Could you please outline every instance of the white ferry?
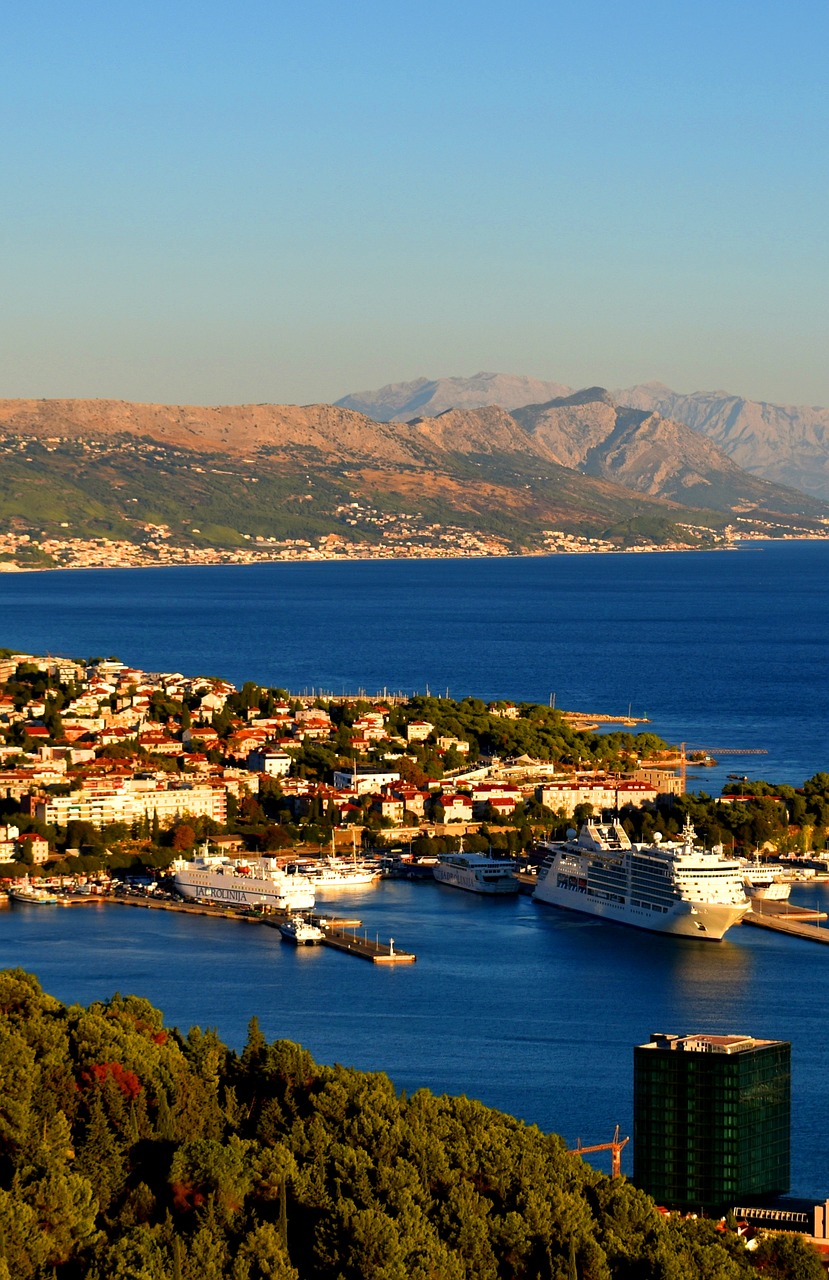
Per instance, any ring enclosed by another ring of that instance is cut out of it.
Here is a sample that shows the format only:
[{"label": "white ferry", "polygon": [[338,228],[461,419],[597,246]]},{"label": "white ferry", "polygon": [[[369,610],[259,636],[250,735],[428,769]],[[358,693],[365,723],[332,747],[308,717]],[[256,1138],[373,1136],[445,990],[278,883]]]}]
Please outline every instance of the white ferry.
[{"label": "white ferry", "polygon": [[510,859],[494,859],[481,854],[458,852],[440,855],[432,869],[435,880],[440,883],[477,893],[493,895],[518,894],[520,886],[514,874],[515,865]]},{"label": "white ferry", "polygon": [[742,861],[741,870],[745,890],[750,898],[763,899],[769,901],[787,901],[791,891],[791,882],[782,877],[780,867],[760,862]]},{"label": "white ferry", "polygon": [[721,845],[708,852],[695,845],[695,829],[687,821],[678,841],[664,841],[658,832],[652,845],[633,844],[620,824],[587,822],[577,837],[573,830],[564,843],[546,845],[548,855],[539,871],[534,900],[652,931],[718,941],[751,907],[745,892],[739,860],[724,857]]},{"label": "white ferry", "polygon": [[173,865],[175,890],[185,899],[229,905],[263,907],[290,912],[313,908],[316,899],[312,882],[300,873],[284,871],[274,858],[242,859],[232,860],[220,855],[197,856],[193,861],[177,860]]},{"label": "white ferry", "polygon": [[15,901],[32,905],[55,905],[59,902],[57,896],[43,888],[25,884],[16,886],[9,890],[9,897]]}]

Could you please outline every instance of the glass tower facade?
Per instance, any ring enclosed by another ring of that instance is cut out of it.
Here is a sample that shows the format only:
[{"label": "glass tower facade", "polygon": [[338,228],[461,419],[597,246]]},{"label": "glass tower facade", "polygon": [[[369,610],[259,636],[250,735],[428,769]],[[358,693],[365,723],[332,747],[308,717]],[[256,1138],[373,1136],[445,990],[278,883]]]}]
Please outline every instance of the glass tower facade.
[{"label": "glass tower facade", "polygon": [[634,1182],[662,1206],[715,1212],[789,1190],[790,1177],[790,1043],[759,1040],[747,1036],[653,1035],[649,1043],[634,1048]]}]

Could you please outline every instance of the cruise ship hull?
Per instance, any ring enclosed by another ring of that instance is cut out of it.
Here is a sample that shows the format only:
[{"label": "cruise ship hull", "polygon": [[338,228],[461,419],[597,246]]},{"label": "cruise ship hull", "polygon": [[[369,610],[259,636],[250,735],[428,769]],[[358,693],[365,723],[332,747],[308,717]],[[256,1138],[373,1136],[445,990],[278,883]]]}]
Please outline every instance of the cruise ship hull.
[{"label": "cruise ship hull", "polygon": [[750,908],[750,903],[732,904],[686,901],[679,901],[665,913],[657,913],[644,907],[590,899],[584,894],[570,890],[551,888],[539,884],[533,896],[535,901],[652,932],[720,942],[728,930],[742,918]]},{"label": "cruise ship hull", "polygon": [[727,931],[747,913],[751,905],[743,889],[739,863],[724,857],[720,846],[708,851],[694,845],[695,830],[687,820],[679,840],[667,841],[657,832],[651,845],[633,844],[621,824],[587,821],[578,835],[569,831],[566,843],[544,846],[550,851],[540,870],[533,900],[658,933],[720,942]]}]

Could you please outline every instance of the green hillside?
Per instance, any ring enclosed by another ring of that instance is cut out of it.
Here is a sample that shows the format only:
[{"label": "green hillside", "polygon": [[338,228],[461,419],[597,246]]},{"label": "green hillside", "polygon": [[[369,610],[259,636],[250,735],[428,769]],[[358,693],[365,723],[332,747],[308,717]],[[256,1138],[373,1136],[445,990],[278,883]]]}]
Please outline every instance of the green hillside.
[{"label": "green hillside", "polygon": [[[385,468],[361,471],[323,464],[293,464],[260,454],[255,461],[214,454],[203,454],[122,436],[102,443],[26,441],[25,451],[14,441],[3,442],[0,472],[0,532],[26,532],[39,537],[106,538],[145,542],[150,529],[165,526],[173,543],[228,548],[243,546],[247,538],[310,539],[334,533],[350,541],[377,541],[381,536],[380,517],[406,517],[417,537],[433,524],[474,530],[504,538],[512,551],[539,547],[542,529],[552,527],[596,537],[613,528],[620,544],[641,539],[636,522],[646,520],[648,535],[658,541],[678,538],[677,515],[698,525],[704,540],[706,528],[722,527],[725,518],[713,512],[687,512],[532,459],[513,455],[448,456],[443,474]],[[361,510],[343,510],[356,502]]]},{"label": "green hillside", "polygon": [[820,1263],[800,1241],[764,1244],[751,1256],[737,1238],[704,1221],[667,1220],[624,1179],[611,1181],[565,1151],[563,1141],[466,1098],[437,1097],[424,1090],[405,1098],[384,1075],[318,1065],[298,1044],[265,1041],[253,1019],[243,1053],[233,1053],[210,1031],[177,1032],[145,999],[129,995],[84,1007],[61,1005],[20,969],[0,972],[0,1280],[663,1280],[820,1277]]}]

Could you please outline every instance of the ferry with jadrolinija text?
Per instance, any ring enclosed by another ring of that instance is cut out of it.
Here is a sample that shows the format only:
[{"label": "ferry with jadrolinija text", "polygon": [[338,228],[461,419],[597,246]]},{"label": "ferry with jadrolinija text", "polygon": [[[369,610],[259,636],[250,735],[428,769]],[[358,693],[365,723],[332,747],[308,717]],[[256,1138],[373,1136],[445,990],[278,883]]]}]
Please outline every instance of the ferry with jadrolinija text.
[{"label": "ferry with jadrolinija text", "polygon": [[242,859],[232,860],[223,856],[203,855],[191,861],[180,859],[173,864],[175,890],[185,899],[219,904],[267,908],[290,912],[311,909],[315,904],[315,893],[311,881],[300,873],[283,870],[274,858]]},{"label": "ferry with jadrolinija text", "polygon": [[585,822],[577,838],[573,830],[565,842],[543,845],[547,855],[539,871],[534,900],[655,932],[718,941],[751,907],[744,889],[740,862],[725,857],[721,845],[707,851],[697,845],[694,827],[687,821],[677,841],[665,840],[656,832],[653,844],[633,844],[620,823]]}]

